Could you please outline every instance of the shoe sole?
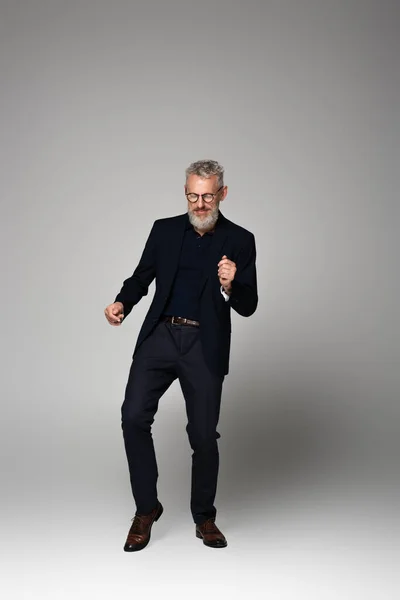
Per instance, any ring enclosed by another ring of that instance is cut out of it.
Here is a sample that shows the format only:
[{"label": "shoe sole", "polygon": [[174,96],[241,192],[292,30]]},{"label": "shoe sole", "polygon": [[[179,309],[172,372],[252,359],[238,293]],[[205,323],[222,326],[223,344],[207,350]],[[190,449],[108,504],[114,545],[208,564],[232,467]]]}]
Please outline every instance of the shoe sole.
[{"label": "shoe sole", "polygon": [[209,547],[214,548],[223,548],[227,547],[227,542],[226,542],[222,545],[214,545],[206,542],[201,534],[201,533],[196,530],[195,533],[196,533],[196,537],[203,540],[203,544]]},{"label": "shoe sole", "polygon": [[143,543],[131,548],[128,548],[124,547],[124,551],[127,552],[133,552],[141,550],[145,548],[148,544],[150,540],[151,536],[151,530],[154,523],[156,521],[160,518],[164,510],[162,505],[160,503],[160,509],[157,515],[154,519],[150,526],[148,539]]}]

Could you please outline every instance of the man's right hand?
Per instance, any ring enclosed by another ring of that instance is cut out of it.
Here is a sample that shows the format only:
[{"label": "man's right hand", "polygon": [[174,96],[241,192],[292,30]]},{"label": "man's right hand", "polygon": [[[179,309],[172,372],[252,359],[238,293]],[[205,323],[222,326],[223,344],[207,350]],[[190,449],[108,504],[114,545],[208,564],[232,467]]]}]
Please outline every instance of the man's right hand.
[{"label": "man's right hand", "polygon": [[107,320],[110,324],[114,326],[118,326],[121,324],[124,317],[124,305],[120,302],[115,302],[106,307],[104,311]]}]

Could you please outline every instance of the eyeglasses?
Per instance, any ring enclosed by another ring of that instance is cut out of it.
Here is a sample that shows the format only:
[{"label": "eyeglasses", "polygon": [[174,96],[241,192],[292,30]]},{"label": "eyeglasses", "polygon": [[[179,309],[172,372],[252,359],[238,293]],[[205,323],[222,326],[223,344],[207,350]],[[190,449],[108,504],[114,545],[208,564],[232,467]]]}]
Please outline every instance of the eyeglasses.
[{"label": "eyeglasses", "polygon": [[213,201],[215,197],[220,191],[225,186],[221,186],[217,191],[218,192],[212,193],[199,194],[193,193],[187,193],[185,194],[189,202],[194,203],[198,201],[199,197],[201,197],[204,202],[209,203]]}]

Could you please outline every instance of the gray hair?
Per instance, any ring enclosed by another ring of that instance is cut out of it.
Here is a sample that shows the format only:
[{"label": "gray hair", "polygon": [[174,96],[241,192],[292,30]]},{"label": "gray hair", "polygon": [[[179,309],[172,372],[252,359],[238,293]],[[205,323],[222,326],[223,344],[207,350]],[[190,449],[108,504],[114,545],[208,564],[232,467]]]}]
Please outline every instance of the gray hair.
[{"label": "gray hair", "polygon": [[188,176],[193,174],[203,178],[208,178],[214,175],[218,175],[218,187],[224,186],[223,178],[224,174],[224,170],[223,166],[216,161],[209,159],[204,159],[191,163],[185,172],[186,174],[186,182],[188,177]]}]

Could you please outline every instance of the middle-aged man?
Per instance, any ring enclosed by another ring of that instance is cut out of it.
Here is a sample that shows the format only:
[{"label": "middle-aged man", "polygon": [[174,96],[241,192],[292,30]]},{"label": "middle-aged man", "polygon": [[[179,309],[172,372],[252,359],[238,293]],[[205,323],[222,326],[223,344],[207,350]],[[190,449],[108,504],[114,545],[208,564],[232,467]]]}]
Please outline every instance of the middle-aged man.
[{"label": "middle-aged man", "polygon": [[138,265],[130,278],[125,280],[113,303],[105,309],[105,315],[110,325],[119,326],[140,299],[148,293],[148,288],[155,277],[156,287],[154,297],[137,339],[122,406],[122,429],[136,511],[124,548],[125,552],[141,550],[148,544],[153,523],[161,516],[164,509],[157,496],[158,471],[151,431],[160,398],[177,378],[184,396],[188,421],[186,429],[192,451],[191,497],[190,504],[196,535],[207,546],[221,548],[227,545],[226,538],[215,524],[216,512],[214,501],[216,495],[219,460],[217,423],[219,419],[221,395],[224,378],[228,372],[231,334],[231,308],[246,318],[254,313],[258,304],[255,237],[251,232],[225,218],[219,210],[219,205],[228,195],[223,180],[224,168],[214,160],[201,160],[191,164],[186,170],[185,192],[188,203],[186,212],[181,215],[155,220]]}]

